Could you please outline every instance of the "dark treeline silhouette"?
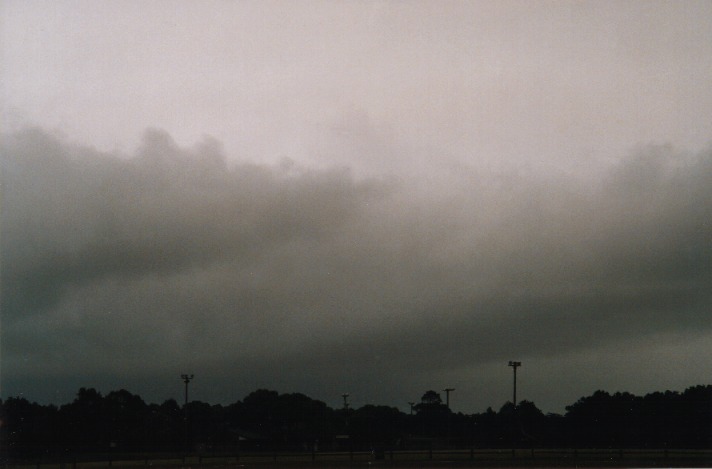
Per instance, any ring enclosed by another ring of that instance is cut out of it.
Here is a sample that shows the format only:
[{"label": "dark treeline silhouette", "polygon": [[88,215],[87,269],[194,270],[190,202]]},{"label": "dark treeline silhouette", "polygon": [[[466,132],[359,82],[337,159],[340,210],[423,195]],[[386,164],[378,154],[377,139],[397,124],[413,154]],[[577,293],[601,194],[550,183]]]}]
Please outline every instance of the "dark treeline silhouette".
[{"label": "dark treeline silhouette", "polygon": [[369,405],[354,409],[335,409],[299,393],[283,394],[268,390],[258,390],[230,405],[211,405],[197,400],[181,406],[173,398],[160,404],[147,404],[140,397],[125,390],[113,391],[103,395],[95,389],[80,388],[73,402],[61,406],[36,404],[20,397],[12,397],[0,402],[2,448],[15,458],[50,457],[112,452],[231,452],[265,450],[315,451],[356,450],[379,448],[403,449],[537,447],[602,448],[709,448],[712,444],[712,385],[691,387],[682,392],[655,392],[641,397],[626,393],[595,392],[567,407],[565,415],[545,414],[530,401],[521,401],[516,407],[509,401],[498,412],[489,408],[484,412],[469,415],[451,412],[435,391],[428,391],[407,414],[389,406]]}]

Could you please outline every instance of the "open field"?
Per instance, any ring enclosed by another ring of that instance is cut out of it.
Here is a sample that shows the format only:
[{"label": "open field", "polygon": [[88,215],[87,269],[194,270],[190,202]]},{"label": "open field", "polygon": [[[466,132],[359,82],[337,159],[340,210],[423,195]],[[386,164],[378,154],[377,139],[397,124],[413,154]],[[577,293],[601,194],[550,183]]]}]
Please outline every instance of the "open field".
[{"label": "open field", "polygon": [[253,467],[271,468],[312,466],[317,468],[366,467],[414,467],[425,468],[448,467],[625,467],[712,467],[712,450],[678,450],[561,449],[439,450],[356,452],[269,452],[214,455],[192,455],[185,458],[165,455],[115,455],[111,458],[106,455],[97,455],[93,458],[67,458],[63,461],[57,460],[37,460],[11,461],[3,465],[7,469],[102,469],[106,468],[147,469],[175,469],[180,468],[239,469]]}]

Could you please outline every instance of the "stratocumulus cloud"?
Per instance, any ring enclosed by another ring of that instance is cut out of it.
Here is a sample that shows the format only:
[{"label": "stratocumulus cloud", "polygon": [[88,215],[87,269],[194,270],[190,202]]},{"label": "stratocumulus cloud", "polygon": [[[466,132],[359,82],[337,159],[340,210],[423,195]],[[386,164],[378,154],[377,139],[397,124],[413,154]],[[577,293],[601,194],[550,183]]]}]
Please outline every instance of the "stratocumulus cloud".
[{"label": "stratocumulus cloud", "polygon": [[[2,303],[4,392],[33,394],[48,400],[61,386],[98,384],[115,388],[128,386],[157,399],[164,398],[177,372],[200,370],[202,400],[232,402],[258,386],[305,392],[326,401],[346,390],[359,391],[362,400],[401,406],[427,389],[457,382],[467,412],[503,402],[500,364],[513,357],[542,366],[526,397],[556,408],[602,382],[596,371],[581,370],[575,387],[541,382],[554,374],[548,365],[570,369],[582,355],[604,357],[632,351],[644,357],[710,336],[712,252],[712,151],[689,154],[668,146],[641,147],[591,175],[574,178],[507,171],[489,173],[467,166],[358,175],[343,167],[314,169],[289,161],[274,165],[241,162],[209,137],[191,147],[180,147],[164,130],[148,129],[134,155],[106,153],[58,138],[39,128],[4,136],[2,146]],[[696,383],[694,371],[661,382],[682,387]],[[611,372],[621,373],[640,365],[619,357]],[[674,357],[663,366],[676,367]]]}]

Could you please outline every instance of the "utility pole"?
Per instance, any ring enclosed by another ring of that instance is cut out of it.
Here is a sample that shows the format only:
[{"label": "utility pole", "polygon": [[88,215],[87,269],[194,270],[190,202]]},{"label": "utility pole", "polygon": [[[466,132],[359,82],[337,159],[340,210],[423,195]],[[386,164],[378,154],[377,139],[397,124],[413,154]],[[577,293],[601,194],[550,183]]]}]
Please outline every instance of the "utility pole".
[{"label": "utility pole", "polygon": [[185,384],[185,393],[184,416],[184,427],[185,449],[185,454],[187,455],[189,451],[189,439],[188,408],[188,386],[191,380],[194,378],[194,374],[182,374],[181,378]]},{"label": "utility pole", "polygon": [[513,369],[513,403],[516,410],[517,405],[516,388],[516,382],[517,384],[516,377],[517,367],[521,366],[521,362],[515,361],[509,361],[508,366],[512,367]]},{"label": "utility pole", "polygon": [[413,413],[415,402],[408,402],[408,403],[410,407],[410,415],[413,415]]}]

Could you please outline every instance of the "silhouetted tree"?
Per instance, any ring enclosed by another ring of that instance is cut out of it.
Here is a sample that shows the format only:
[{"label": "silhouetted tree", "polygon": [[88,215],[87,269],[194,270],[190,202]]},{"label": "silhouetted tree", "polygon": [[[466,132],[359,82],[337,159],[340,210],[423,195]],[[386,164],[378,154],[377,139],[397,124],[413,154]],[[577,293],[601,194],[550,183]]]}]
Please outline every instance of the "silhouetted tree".
[{"label": "silhouetted tree", "polygon": [[206,450],[225,446],[229,441],[229,435],[227,422],[225,412],[223,406],[219,405],[211,405],[207,403],[199,401],[193,401],[188,403],[189,427],[189,440],[191,444],[192,450]]},{"label": "silhouetted tree", "polygon": [[[533,402],[523,401],[516,407],[509,401],[497,412],[489,408],[483,413],[471,415],[453,414],[435,391],[427,391],[415,407],[416,415],[407,415],[392,407],[369,405],[351,411],[349,429],[353,448],[394,447],[405,437],[415,448],[438,444],[473,445],[478,447],[545,446],[683,448],[709,448],[712,444],[712,385],[690,387],[681,393],[669,391],[651,393],[641,397],[626,392],[608,393],[602,390],[580,399],[566,408],[566,415],[543,414]],[[161,404],[146,404],[140,397],[125,390],[113,391],[104,396],[94,388],[81,388],[73,401],[60,407],[36,404],[18,396],[0,401],[0,445],[10,456],[20,458],[77,456],[83,453],[103,453],[111,448],[120,451],[175,451],[183,448],[184,413],[173,398]],[[248,437],[254,448],[313,450],[318,442],[321,449],[331,448],[337,434],[342,434],[344,422],[341,409],[335,410],[300,393],[280,394],[275,391],[261,389],[226,407],[195,401],[188,404],[192,442],[205,451],[238,449],[240,435]]]},{"label": "silhouetted tree", "polygon": [[443,403],[439,393],[429,390],[422,395],[420,403],[413,406],[416,413],[414,420],[417,428],[416,432],[424,436],[435,437],[445,437],[447,433],[448,416],[451,414],[450,409]]},{"label": "silhouetted tree", "polygon": [[498,427],[498,414],[490,407],[483,413],[473,415],[472,419],[473,423],[473,445],[482,448],[488,447],[492,448],[502,446],[504,442]]},{"label": "silhouetted tree", "polygon": [[289,446],[293,448],[313,448],[317,441],[323,442],[331,440],[337,428],[342,428],[335,411],[327,407],[325,403],[310,398],[300,393],[286,394],[281,395],[274,391],[261,389],[250,394],[240,403],[231,406],[229,410],[231,426],[240,430],[258,434],[264,442],[269,442],[273,445]]},{"label": "silhouetted tree", "polygon": [[264,389],[260,389],[253,392],[244,398],[240,406],[239,417],[240,423],[246,428],[259,434],[266,439],[272,439],[278,435],[279,425],[275,418],[274,412],[279,396],[278,392]]},{"label": "silhouetted tree", "polygon": [[687,429],[683,437],[688,444],[693,447],[708,448],[712,445],[712,386],[706,386],[698,385],[687,389],[681,394],[680,417],[677,423],[677,427]]},{"label": "silhouetted tree", "polygon": [[153,450],[166,451],[177,451],[183,447],[184,429],[183,412],[175,399],[169,399],[159,405],[151,403],[148,407],[144,424],[146,438],[144,442],[145,447]]},{"label": "silhouetted tree", "polygon": [[148,417],[148,407],[140,397],[122,389],[117,391],[113,391],[106,395],[103,403],[108,421],[103,422],[108,428],[111,446],[121,449],[144,449],[147,438],[145,423]]},{"label": "silhouetted tree", "polygon": [[88,451],[107,450],[110,446],[110,433],[103,395],[93,388],[80,388],[75,399],[72,403],[64,405],[59,409],[60,417],[63,423],[68,447],[74,451]]},{"label": "silhouetted tree", "polygon": [[542,446],[544,437],[547,431],[547,418],[540,409],[538,409],[534,403],[530,401],[522,400],[517,406],[515,412],[515,430],[519,442],[527,446]]},{"label": "silhouetted tree", "polygon": [[40,454],[52,454],[58,450],[59,430],[57,414],[57,408],[53,406],[44,406],[20,397],[11,397],[2,402],[0,413],[4,437],[3,446],[9,453],[21,455]]},{"label": "silhouetted tree", "polygon": [[399,441],[406,431],[406,415],[394,407],[370,405],[366,405],[354,411],[351,417],[351,424],[352,434],[357,444],[363,447],[393,447],[397,445]]},{"label": "silhouetted tree", "polygon": [[275,413],[278,419],[282,422],[283,442],[295,448],[313,448],[317,441],[327,441],[335,428],[335,415],[323,402],[312,399],[300,393],[281,394],[276,404]]}]

